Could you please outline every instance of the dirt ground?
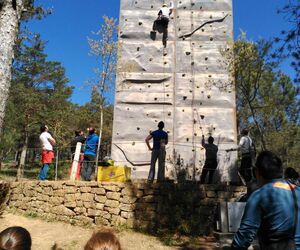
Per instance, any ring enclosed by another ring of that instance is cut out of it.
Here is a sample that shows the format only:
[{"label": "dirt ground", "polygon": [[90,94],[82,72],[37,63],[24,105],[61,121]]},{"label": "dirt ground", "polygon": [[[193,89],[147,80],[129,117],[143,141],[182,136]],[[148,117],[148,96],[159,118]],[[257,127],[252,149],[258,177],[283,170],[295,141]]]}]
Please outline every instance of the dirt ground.
[{"label": "dirt ground", "polygon": [[[33,243],[32,250],[50,250],[56,243],[59,249],[68,250],[82,250],[85,244],[92,234],[95,229],[78,227],[59,222],[48,222],[35,218],[31,218],[5,212],[0,218],[0,231],[1,231],[10,226],[21,226],[27,229],[31,235]],[[178,244],[181,246],[167,246],[156,237],[127,230],[120,230],[115,232],[119,239],[124,250],[172,250],[170,249],[179,250],[193,250],[197,249],[202,250],[208,250],[219,249],[215,243],[211,239],[205,238],[198,238],[194,240],[193,239],[187,244]]]},{"label": "dirt ground", "polygon": [[[61,248],[65,250],[77,250],[82,249],[89,238],[91,236],[94,229],[84,228],[78,227],[63,223],[57,222],[48,222],[34,218],[29,218],[18,215],[8,213],[4,213],[0,220],[0,231],[1,231],[10,226],[21,226],[27,229],[31,234],[33,245],[32,250],[50,250],[55,243]],[[180,249],[180,248],[164,246],[159,240],[154,237],[130,231],[121,231],[116,233],[120,240],[121,244],[125,250],[151,250],[155,249],[159,250]]]}]

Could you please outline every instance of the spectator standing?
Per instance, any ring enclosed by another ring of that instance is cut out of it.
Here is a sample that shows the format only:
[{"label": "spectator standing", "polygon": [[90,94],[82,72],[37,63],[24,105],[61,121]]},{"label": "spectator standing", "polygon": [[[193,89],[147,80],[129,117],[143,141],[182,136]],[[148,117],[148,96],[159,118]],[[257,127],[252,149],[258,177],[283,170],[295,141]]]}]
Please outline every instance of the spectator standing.
[{"label": "spectator standing", "polygon": [[92,173],[95,171],[95,161],[97,153],[98,144],[99,138],[97,134],[95,132],[95,128],[91,127],[89,128],[88,129],[88,133],[89,133],[86,139],[85,149],[84,154],[84,161],[83,166],[81,170],[81,176],[84,181],[90,181]]},{"label": "spectator standing", "polygon": [[241,134],[242,136],[239,143],[238,148],[234,149],[229,149],[225,151],[229,152],[227,151],[232,151],[239,150],[241,153],[241,163],[239,171],[242,177],[246,183],[250,182],[252,178],[252,162],[254,162],[255,156],[255,146],[252,140],[249,135],[249,130],[247,129],[243,129]]},{"label": "spectator standing", "polygon": [[[71,151],[73,155],[75,152],[77,143],[79,142],[83,144],[84,144],[86,139],[82,130],[76,130],[75,132],[75,136],[76,137],[72,138],[71,143]],[[82,146],[81,151],[83,153],[84,148]]]},{"label": "spectator standing", "polygon": [[213,143],[214,142],[214,138],[211,136],[210,135],[208,139],[208,143],[209,144],[205,143],[205,139],[203,134],[202,136],[202,146],[205,150],[205,155],[206,157],[205,162],[201,175],[200,179],[200,183],[205,183],[205,181],[207,173],[209,173],[209,179],[208,184],[211,184],[213,180],[213,176],[218,164],[217,159],[218,146]]},{"label": "spectator standing", "polygon": [[292,167],[288,167],[288,169],[287,167],[284,173],[284,178],[291,182],[292,183],[298,186],[300,186],[300,181],[299,177],[300,177],[298,172],[293,168]]},{"label": "spectator standing", "polygon": [[[162,121],[161,121],[157,124],[159,129],[155,131],[150,133],[145,140],[147,146],[150,151],[152,151],[151,156],[151,164],[148,178],[148,182],[152,183],[154,179],[155,175],[155,166],[158,158],[158,175],[157,180],[162,182],[165,178],[165,160],[166,152],[165,147],[168,143],[168,134],[164,131],[163,130],[164,126],[164,122]],[[150,142],[151,139],[153,139],[153,146],[151,149]]]},{"label": "spectator standing", "polygon": [[259,242],[261,249],[265,249],[272,250],[276,249],[293,250],[300,250],[300,227],[299,218],[300,206],[298,206],[300,197],[300,189],[295,185],[289,183],[282,178],[283,174],[282,162],[276,155],[269,151],[263,151],[257,158],[255,172],[258,184],[260,188],[252,193],[247,202],[239,229],[235,235],[232,244],[232,249],[248,249],[254,238],[258,235]]},{"label": "spectator standing", "polygon": [[38,177],[39,180],[44,180],[47,178],[47,174],[49,169],[49,164],[51,164],[52,163],[54,158],[53,145],[57,144],[56,143],[55,139],[52,136],[48,131],[49,130],[47,126],[46,125],[42,125],[40,129],[41,134],[39,138],[42,146],[42,166],[39,174]]}]

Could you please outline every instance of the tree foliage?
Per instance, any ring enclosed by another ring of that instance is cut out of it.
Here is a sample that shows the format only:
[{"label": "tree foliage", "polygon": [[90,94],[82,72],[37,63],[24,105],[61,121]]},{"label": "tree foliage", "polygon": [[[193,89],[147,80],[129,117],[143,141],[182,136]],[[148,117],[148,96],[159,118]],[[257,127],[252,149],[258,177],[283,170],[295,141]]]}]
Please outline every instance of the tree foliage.
[{"label": "tree foliage", "polygon": [[275,38],[275,41],[280,44],[279,49],[279,54],[286,54],[292,58],[292,66],[295,70],[296,74],[295,82],[299,84],[300,82],[300,2],[297,0],[288,0],[286,4],[277,12],[283,15],[285,19],[288,22],[290,29],[281,31],[281,36]]},{"label": "tree foliage", "polygon": [[237,102],[238,122],[240,128],[251,128],[251,133],[258,147],[262,150],[268,149],[278,153],[289,166],[297,167],[297,153],[300,147],[299,107],[300,101],[298,97],[300,91],[290,78],[278,69],[278,62],[272,58],[272,43],[263,41],[253,42],[246,41],[245,37],[241,37],[242,38],[234,43],[232,54],[228,55],[231,57],[231,70],[235,79],[237,91]]},{"label": "tree foliage", "polygon": [[103,126],[106,121],[104,121],[104,114],[105,100],[104,93],[112,90],[114,86],[116,72],[117,56],[117,32],[118,28],[116,19],[103,16],[103,22],[98,31],[93,33],[94,38],[88,38],[88,42],[90,46],[92,56],[95,56],[98,61],[98,66],[95,70],[96,75],[96,79],[93,83],[93,87],[94,97],[98,91],[98,102],[100,115],[99,120],[99,125],[98,125],[100,138],[98,145],[98,151],[101,143],[103,130]]}]

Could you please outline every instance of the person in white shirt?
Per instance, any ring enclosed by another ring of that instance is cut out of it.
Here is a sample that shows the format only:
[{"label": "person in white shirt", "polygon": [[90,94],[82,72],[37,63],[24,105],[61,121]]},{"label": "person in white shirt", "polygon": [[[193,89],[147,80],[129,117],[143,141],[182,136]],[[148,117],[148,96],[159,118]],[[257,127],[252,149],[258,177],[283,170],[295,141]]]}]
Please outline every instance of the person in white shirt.
[{"label": "person in white shirt", "polygon": [[233,151],[238,150],[241,152],[242,160],[241,158],[241,163],[239,171],[246,183],[250,182],[252,178],[252,151],[255,151],[255,147],[253,142],[249,135],[249,130],[247,129],[243,129],[241,133],[242,136],[239,143],[238,148],[234,149],[229,149],[225,151],[229,152],[227,151]]},{"label": "person in white shirt", "polygon": [[169,20],[173,10],[173,3],[171,0],[170,5],[170,7],[167,7],[167,4],[163,4],[162,8],[160,9],[158,13],[158,17],[155,21],[153,25],[153,31],[159,30],[163,30],[158,32],[163,33],[163,36],[162,41],[165,48],[166,46],[166,45],[168,37],[168,26]]},{"label": "person in white shirt", "polygon": [[47,178],[47,174],[49,169],[49,164],[51,164],[54,158],[53,145],[55,145],[56,141],[48,131],[48,127],[45,125],[44,125],[40,127],[41,134],[39,138],[42,146],[42,155],[41,153],[42,161],[42,166],[39,174],[38,177],[39,180],[44,180]]}]

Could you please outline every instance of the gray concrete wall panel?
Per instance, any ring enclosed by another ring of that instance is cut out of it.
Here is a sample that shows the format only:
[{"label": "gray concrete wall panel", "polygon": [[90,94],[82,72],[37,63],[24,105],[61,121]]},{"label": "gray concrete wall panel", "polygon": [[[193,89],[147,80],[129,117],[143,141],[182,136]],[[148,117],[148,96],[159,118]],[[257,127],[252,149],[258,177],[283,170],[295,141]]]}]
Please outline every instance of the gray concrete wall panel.
[{"label": "gray concrete wall panel", "polygon": [[[162,120],[165,122],[165,129],[169,135],[169,142],[167,146],[166,169],[167,176],[172,179],[177,179],[179,173],[184,173],[186,179],[199,179],[205,160],[205,151],[201,146],[202,133],[207,138],[210,134],[215,138],[215,142],[219,147],[218,159],[219,163],[215,181],[236,181],[236,152],[226,153],[225,149],[233,147],[237,144],[235,93],[233,82],[228,72],[226,59],[222,55],[221,51],[229,47],[233,38],[232,27],[232,0],[174,0],[174,10],[169,23],[167,48],[162,47],[162,34],[157,33],[155,41],[151,40],[150,33],[154,21],[164,0],[121,0],[120,25],[119,39],[120,43],[116,89],[113,134],[112,156],[117,164],[131,166],[133,178],[147,178],[150,165],[151,152],[147,148],[144,140],[150,131],[157,129],[157,123]],[[189,36],[188,34],[202,25],[204,26]]]}]

